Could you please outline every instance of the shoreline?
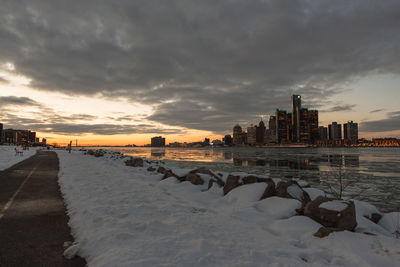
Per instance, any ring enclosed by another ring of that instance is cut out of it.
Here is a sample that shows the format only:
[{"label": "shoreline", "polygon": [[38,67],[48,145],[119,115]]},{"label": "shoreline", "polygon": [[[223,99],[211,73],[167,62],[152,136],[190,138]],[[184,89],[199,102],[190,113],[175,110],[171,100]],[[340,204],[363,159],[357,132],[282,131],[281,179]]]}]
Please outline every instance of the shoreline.
[{"label": "shoreline", "polygon": [[[203,266],[208,265],[229,266],[233,264],[257,266],[266,262],[282,265],[304,266],[309,264],[324,265],[327,261],[344,266],[351,266],[356,262],[360,262],[364,265],[396,266],[400,258],[396,257],[400,244],[400,240],[393,237],[386,228],[372,222],[363,216],[371,216],[377,208],[363,201],[355,201],[357,225],[354,231],[334,232],[322,239],[313,236],[322,225],[303,215],[296,215],[296,209],[302,205],[299,200],[274,196],[259,200],[267,183],[242,184],[224,195],[223,188],[214,182],[210,185],[211,179],[218,180],[215,176],[220,177],[228,185],[229,175],[238,176],[242,182],[251,179],[248,173],[201,172],[188,169],[177,168],[161,161],[148,161],[110,151],[88,152],[86,156],[83,151],[74,151],[70,154],[62,150],[57,150],[60,160],[60,184],[71,218],[70,223],[79,247],[79,254],[87,256],[88,264],[106,266],[111,264],[118,265],[157,265],[162,263],[168,265]],[[307,189],[301,181],[302,188],[315,200],[321,192],[314,188]],[[391,252],[384,254],[375,252],[373,243],[378,239],[382,247]],[[400,213],[383,214],[385,221]],[[282,179],[273,177],[273,181],[276,187]],[[110,251],[105,258],[100,251]],[[267,181],[261,176],[255,176],[262,181]],[[293,247],[293,243],[302,245]]]}]

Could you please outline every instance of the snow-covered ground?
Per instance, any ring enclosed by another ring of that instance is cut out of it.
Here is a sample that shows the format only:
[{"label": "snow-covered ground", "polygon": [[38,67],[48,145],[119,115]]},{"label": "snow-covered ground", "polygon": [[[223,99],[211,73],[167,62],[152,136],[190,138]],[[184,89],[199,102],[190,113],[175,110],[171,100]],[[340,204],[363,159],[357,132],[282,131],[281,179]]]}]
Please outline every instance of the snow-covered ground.
[{"label": "snow-covered ground", "polygon": [[19,162],[27,158],[28,158],[36,153],[36,148],[29,148],[29,150],[22,150],[22,147],[18,147],[19,151],[23,151],[23,154],[16,155],[15,148],[17,146],[9,146],[1,145],[0,148],[0,171],[6,169]]},{"label": "snow-covered ground", "polygon": [[[358,225],[355,232],[335,232],[322,239],[312,236],[322,225],[304,216],[295,216],[295,209],[301,205],[298,200],[273,197],[258,201],[265,188],[266,184],[250,184],[241,186],[223,196],[222,189],[215,185],[210,190],[206,190],[207,184],[200,186],[170,178],[161,181],[162,174],[146,171],[147,167],[126,167],[123,159],[107,154],[103,157],[96,158],[77,151],[70,154],[62,150],[58,152],[61,166],[59,180],[62,192],[66,201],[72,230],[77,243],[72,249],[78,248],[78,254],[86,258],[89,266],[284,266],[400,266],[400,239],[396,239],[391,233],[389,228],[397,226],[395,221],[399,213],[385,214],[381,225],[375,224],[362,216],[377,209],[368,203],[355,201]],[[190,170],[174,169],[175,173],[180,175]],[[311,189],[312,200],[321,192]],[[376,235],[365,235],[365,231]]]}]

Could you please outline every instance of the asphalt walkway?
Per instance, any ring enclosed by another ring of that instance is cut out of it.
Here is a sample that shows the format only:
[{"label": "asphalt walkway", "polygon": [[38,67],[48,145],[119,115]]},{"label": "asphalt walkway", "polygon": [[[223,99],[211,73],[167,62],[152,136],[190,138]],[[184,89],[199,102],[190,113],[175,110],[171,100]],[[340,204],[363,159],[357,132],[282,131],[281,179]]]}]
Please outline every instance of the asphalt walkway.
[{"label": "asphalt walkway", "polygon": [[59,161],[56,153],[49,151],[38,151],[37,154],[23,161],[0,173],[0,266],[86,266],[86,261],[79,257],[68,260],[63,257],[64,248],[63,244],[67,241],[73,241],[68,224],[68,218],[59,187],[58,182]]}]

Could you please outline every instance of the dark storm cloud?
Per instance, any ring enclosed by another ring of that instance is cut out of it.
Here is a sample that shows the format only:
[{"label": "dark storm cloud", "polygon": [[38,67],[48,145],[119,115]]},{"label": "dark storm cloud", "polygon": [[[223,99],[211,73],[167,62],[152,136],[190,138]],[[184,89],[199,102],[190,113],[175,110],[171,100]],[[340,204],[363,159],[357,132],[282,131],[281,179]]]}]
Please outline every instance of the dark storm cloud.
[{"label": "dark storm cloud", "polygon": [[0,122],[3,123],[5,128],[22,129],[28,129],[41,132],[69,135],[82,135],[86,134],[109,135],[142,133],[155,134],[181,134],[186,132],[180,129],[164,128],[159,128],[153,125],[147,124],[140,124],[134,125],[130,124],[97,124],[92,122],[99,118],[96,116],[85,114],[73,114],[69,116],[60,115],[50,108],[40,108],[38,112],[31,112],[29,117],[22,116],[19,113],[15,114],[15,110],[1,109],[0,114]]},{"label": "dark storm cloud", "polygon": [[391,112],[387,113],[388,117],[387,119],[372,121],[361,122],[360,129],[363,132],[378,132],[391,131],[400,130],[400,111],[396,111],[398,112]]},{"label": "dark storm cloud", "polygon": [[43,90],[60,91],[71,95],[100,93],[107,97],[127,97],[134,101],[153,105],[155,112],[148,118],[159,122],[196,129],[227,130],[238,121],[253,121],[261,115],[272,113],[275,108],[289,109],[290,93],[301,92],[305,101],[316,107],[323,107],[334,94],[342,92],[339,88],[348,79],[373,73],[400,73],[400,19],[400,1],[367,1],[363,0],[347,1],[281,1],[238,1],[226,0],[186,1],[153,1],[149,0],[135,1],[20,1],[3,1],[0,11],[0,62],[13,62],[18,72],[31,78],[33,87]]},{"label": "dark storm cloud", "polygon": [[32,99],[31,99],[27,97],[23,97],[7,96],[0,96],[0,107],[9,106],[41,106],[41,104]]},{"label": "dark storm cloud", "polygon": [[99,135],[107,135],[128,134],[139,133],[176,134],[182,132],[175,129],[160,129],[150,125],[143,126],[131,125],[100,124],[86,124],[58,123],[56,124],[31,124],[30,127],[35,130],[40,132],[44,132],[60,134],[71,135],[83,135],[89,133]]},{"label": "dark storm cloud", "polygon": [[89,121],[94,118],[94,116],[79,114],[75,114],[71,116],[54,116],[38,118],[28,118],[10,113],[3,114],[0,117],[0,121],[4,124],[5,128],[24,129],[29,129],[40,132],[61,134],[70,135],[83,135],[88,133],[102,135],[131,134],[135,133],[168,134],[175,134],[182,133],[182,130],[172,129],[166,129],[158,128],[152,125],[147,124],[131,125],[108,124],[78,123],[82,120]]}]

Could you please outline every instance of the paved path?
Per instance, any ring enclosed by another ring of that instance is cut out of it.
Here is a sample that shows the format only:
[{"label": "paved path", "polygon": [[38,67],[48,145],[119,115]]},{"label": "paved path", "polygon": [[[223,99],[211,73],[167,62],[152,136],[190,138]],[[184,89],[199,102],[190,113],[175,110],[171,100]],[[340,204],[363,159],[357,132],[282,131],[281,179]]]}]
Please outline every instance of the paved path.
[{"label": "paved path", "polygon": [[69,260],[63,258],[64,242],[73,240],[68,223],[68,218],[58,184],[59,161],[56,153],[49,151],[39,151],[36,155],[23,161],[0,173],[0,266],[86,266],[85,260],[79,257]]}]

